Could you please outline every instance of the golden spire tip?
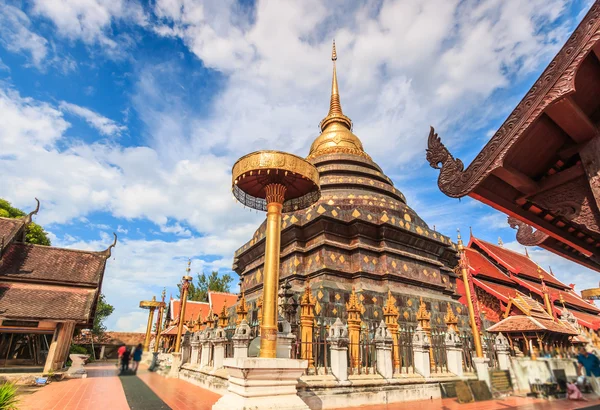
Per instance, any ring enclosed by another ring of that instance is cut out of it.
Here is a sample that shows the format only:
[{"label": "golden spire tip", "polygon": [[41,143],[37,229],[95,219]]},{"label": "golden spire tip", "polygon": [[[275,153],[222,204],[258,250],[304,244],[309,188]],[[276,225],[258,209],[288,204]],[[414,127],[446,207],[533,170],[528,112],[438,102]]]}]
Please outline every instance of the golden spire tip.
[{"label": "golden spire tip", "polygon": [[335,39],[333,39],[332,56],[332,60],[334,63],[337,59],[337,56],[335,43]]}]

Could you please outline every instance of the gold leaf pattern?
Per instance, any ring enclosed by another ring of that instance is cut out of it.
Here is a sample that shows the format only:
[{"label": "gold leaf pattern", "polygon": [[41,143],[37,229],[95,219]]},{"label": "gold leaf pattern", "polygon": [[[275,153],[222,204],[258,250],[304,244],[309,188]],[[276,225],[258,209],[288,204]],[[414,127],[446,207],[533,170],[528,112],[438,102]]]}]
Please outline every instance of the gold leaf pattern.
[{"label": "gold leaf pattern", "polygon": [[403,266],[403,269],[406,273],[408,270],[408,265],[407,267],[406,262]]},{"label": "gold leaf pattern", "polygon": [[328,204],[329,205],[334,205],[335,202],[331,199],[327,202]]},{"label": "gold leaf pattern", "polygon": [[395,267],[396,269],[397,265],[396,261],[392,261],[392,265],[394,269]]},{"label": "gold leaf pattern", "polygon": [[330,260],[331,258],[332,262],[335,262],[336,260],[336,255],[333,253],[330,254]]},{"label": "gold leaf pattern", "polygon": [[332,210],[331,213],[334,217],[337,217],[338,214],[336,210]]},{"label": "gold leaf pattern", "polygon": [[385,223],[386,222],[390,219],[388,217],[385,213],[381,218],[381,221]]},{"label": "gold leaf pattern", "polygon": [[320,314],[320,313],[322,309],[320,304],[317,300],[315,307],[315,313]]},{"label": "gold leaf pattern", "polygon": [[317,295],[317,296],[319,300],[323,298],[324,295],[323,294],[321,290],[320,289]]},{"label": "gold leaf pattern", "polygon": [[403,317],[407,320],[409,319],[410,315],[408,311],[406,311],[403,313]]},{"label": "gold leaf pattern", "polygon": [[367,263],[368,263],[369,260],[367,256],[364,256],[363,259],[364,262]]},{"label": "gold leaf pattern", "polygon": [[258,269],[256,274],[256,278],[257,282],[260,282],[262,278],[262,274],[260,269]]},{"label": "gold leaf pattern", "polygon": [[345,261],[345,259],[343,255],[342,254],[339,258],[339,261],[342,263],[346,262]]},{"label": "gold leaf pattern", "polygon": [[413,303],[411,299],[408,299],[407,304],[410,308],[411,307]]},{"label": "gold leaf pattern", "polygon": [[404,216],[405,221],[410,222],[412,221],[410,215],[407,213],[405,213]]},{"label": "gold leaf pattern", "polygon": [[340,297],[339,293],[337,293],[335,294],[335,298],[338,302],[340,300],[341,296]]},{"label": "gold leaf pattern", "polygon": [[352,212],[352,216],[355,218],[357,218],[361,216],[361,213],[357,210],[356,209]]},{"label": "gold leaf pattern", "polygon": [[326,213],[326,209],[322,207],[324,206],[320,205],[319,206],[317,210],[317,213],[320,214],[324,213],[325,211]]},{"label": "gold leaf pattern", "polygon": [[291,225],[292,224],[294,224],[299,221],[298,220],[296,217],[296,216],[293,215],[290,220]]}]

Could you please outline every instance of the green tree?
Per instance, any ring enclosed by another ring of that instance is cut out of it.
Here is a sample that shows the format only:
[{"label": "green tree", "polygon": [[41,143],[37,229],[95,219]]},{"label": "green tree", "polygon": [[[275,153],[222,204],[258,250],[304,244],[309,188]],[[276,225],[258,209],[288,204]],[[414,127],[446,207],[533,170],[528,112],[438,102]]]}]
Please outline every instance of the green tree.
[{"label": "green tree", "polygon": [[100,294],[96,310],[96,314],[94,318],[94,322],[92,332],[95,335],[101,335],[107,330],[103,322],[106,318],[112,314],[114,310],[113,306],[106,302],[104,294]]},{"label": "green tree", "polygon": [[[233,277],[227,273],[221,275],[216,271],[212,271],[209,275],[197,273],[197,280],[195,284],[191,282],[188,289],[188,300],[203,302],[208,302],[208,291],[223,292],[230,292],[230,285],[233,280]],[[178,286],[181,295],[181,284],[178,284]]]},{"label": "green tree", "polygon": [[[25,242],[39,245],[50,246],[51,242],[43,228],[39,225],[33,222],[27,226]],[[0,217],[11,218],[18,218],[26,216],[27,214],[21,210],[12,206],[10,202],[0,198]]]}]

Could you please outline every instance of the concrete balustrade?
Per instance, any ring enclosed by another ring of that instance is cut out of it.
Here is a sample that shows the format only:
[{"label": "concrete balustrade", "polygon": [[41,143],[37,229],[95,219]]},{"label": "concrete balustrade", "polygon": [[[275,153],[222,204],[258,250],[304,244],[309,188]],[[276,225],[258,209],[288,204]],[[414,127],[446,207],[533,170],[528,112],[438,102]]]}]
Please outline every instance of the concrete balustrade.
[{"label": "concrete balustrade", "polygon": [[431,345],[429,337],[426,331],[424,331],[420,324],[418,325],[413,335],[413,351],[415,372],[425,377],[430,377],[431,372],[430,363],[430,345]]},{"label": "concrete balustrade", "polygon": [[376,330],[374,341],[376,349],[376,365],[377,371],[383,378],[389,379],[393,377],[393,370],[392,353],[393,339],[384,321],[382,320],[379,326]]},{"label": "concrete balustrade", "polygon": [[461,377],[463,376],[463,367],[462,346],[462,342],[458,334],[454,329],[450,328],[447,332],[445,336],[445,342],[447,361],[447,367],[449,372]]},{"label": "concrete balustrade", "polygon": [[327,340],[330,345],[330,357],[332,374],[341,382],[347,382],[348,378],[348,359],[347,355],[349,342],[347,326],[343,324],[339,317],[329,329],[329,334]]},{"label": "concrete balustrade", "polygon": [[252,338],[251,329],[247,321],[244,318],[237,327],[234,336],[232,337],[233,345],[233,358],[244,358],[248,357],[248,347]]}]

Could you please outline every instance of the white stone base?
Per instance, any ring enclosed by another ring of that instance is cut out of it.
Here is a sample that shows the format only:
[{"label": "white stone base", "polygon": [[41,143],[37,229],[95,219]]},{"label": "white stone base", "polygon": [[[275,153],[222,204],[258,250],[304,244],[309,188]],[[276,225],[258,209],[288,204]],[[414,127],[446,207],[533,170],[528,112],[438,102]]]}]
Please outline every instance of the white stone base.
[{"label": "white stone base", "polygon": [[307,360],[252,358],[227,358],[224,363],[229,373],[229,385],[228,392],[215,403],[212,410],[252,410],[258,409],[271,410],[311,410],[297,394],[296,388],[299,378],[308,366]]},{"label": "white stone base", "polygon": [[342,383],[336,381],[332,375],[328,376],[304,376],[298,394],[311,409],[334,409],[367,406],[376,403],[386,403],[390,409],[394,408],[393,403],[420,400],[441,399],[440,382],[447,382],[462,380],[452,375],[438,378],[432,377],[427,379],[417,376],[388,379],[384,379],[378,375],[366,375],[350,376],[349,381]]},{"label": "white stone base", "polygon": [[473,362],[475,366],[477,374],[478,380],[485,381],[491,390],[491,384],[489,370],[489,364],[490,358],[473,358]]}]

